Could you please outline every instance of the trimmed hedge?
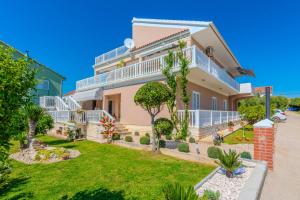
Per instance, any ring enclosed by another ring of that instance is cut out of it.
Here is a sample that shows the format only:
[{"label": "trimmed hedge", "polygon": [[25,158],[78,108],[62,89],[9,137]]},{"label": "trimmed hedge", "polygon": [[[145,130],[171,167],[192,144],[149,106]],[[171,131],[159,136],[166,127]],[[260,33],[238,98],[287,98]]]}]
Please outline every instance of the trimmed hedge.
[{"label": "trimmed hedge", "polygon": [[250,153],[250,152],[245,151],[241,153],[240,157],[243,158],[248,159],[252,159],[252,157]]},{"label": "trimmed hedge", "polygon": [[145,133],[145,136],[150,138],[150,134],[149,133]]},{"label": "trimmed hedge", "polygon": [[181,143],[177,145],[178,151],[187,153],[190,152],[189,147],[190,146],[186,143]]},{"label": "trimmed hedge", "polygon": [[115,134],[112,136],[112,140],[120,140],[120,134]]},{"label": "trimmed hedge", "polygon": [[217,159],[219,157],[219,153],[223,151],[219,148],[214,146],[212,146],[207,149],[207,154],[209,158]]},{"label": "trimmed hedge", "polygon": [[189,143],[195,143],[195,139],[192,137],[189,138]]},{"label": "trimmed hedge", "polygon": [[150,143],[150,137],[144,136],[140,138],[140,144],[147,145],[151,144]]},{"label": "trimmed hedge", "polygon": [[133,140],[132,136],[125,136],[125,141],[128,142],[133,142]]}]

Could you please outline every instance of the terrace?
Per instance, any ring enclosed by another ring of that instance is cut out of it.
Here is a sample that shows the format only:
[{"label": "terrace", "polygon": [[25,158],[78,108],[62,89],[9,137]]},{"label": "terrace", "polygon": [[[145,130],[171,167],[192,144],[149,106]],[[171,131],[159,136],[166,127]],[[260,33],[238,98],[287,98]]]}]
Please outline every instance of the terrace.
[{"label": "terrace", "polygon": [[[82,80],[76,81],[76,91],[82,91],[106,86],[110,86],[114,84],[122,84],[130,81],[134,81],[145,78],[154,77],[161,77],[162,76],[161,72],[164,66],[164,57],[167,55],[163,55],[147,60],[130,65],[91,77]],[[226,70],[218,65],[211,59],[199,49],[195,46],[192,46],[185,49],[184,52],[190,59],[190,69],[196,69],[199,74],[200,71],[200,78],[212,82],[215,86],[219,88],[223,88],[229,92],[237,95],[240,91],[240,84],[233,78],[228,74]],[[109,58],[116,57],[117,53],[110,53],[116,56],[103,56],[103,54],[101,58],[98,58],[99,62]],[[174,61],[174,71],[178,71],[178,62]]]}]

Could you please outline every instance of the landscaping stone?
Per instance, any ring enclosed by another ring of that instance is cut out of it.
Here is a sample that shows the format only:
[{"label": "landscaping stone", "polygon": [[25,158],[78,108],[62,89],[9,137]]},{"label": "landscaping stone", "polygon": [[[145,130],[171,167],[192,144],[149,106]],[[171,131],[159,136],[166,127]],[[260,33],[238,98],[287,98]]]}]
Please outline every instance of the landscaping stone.
[{"label": "landscaping stone", "polygon": [[[265,173],[265,167],[262,167],[264,164],[251,161],[243,160],[243,166],[245,164],[246,172],[240,175],[234,176],[236,177],[230,178],[226,177],[222,172],[220,167],[218,168],[199,183],[194,188],[201,197],[206,189],[214,191],[219,191],[221,195],[221,200],[236,200],[240,199],[240,194],[245,195],[245,191],[244,187],[250,188],[254,185],[259,186],[251,190],[251,193],[248,194],[250,198],[246,199],[251,199],[250,195],[254,196],[252,199],[257,199],[257,197],[260,192],[261,188],[263,184]],[[262,175],[257,177],[257,174],[261,174]]]},{"label": "landscaping stone", "polygon": [[[58,162],[64,160],[65,157],[64,156],[60,157],[57,155],[53,153],[50,155],[49,159],[45,160],[41,159],[42,160],[36,160],[36,156],[39,150],[34,150],[36,149],[31,150],[29,149],[25,149],[10,155],[10,158],[27,164],[44,163],[49,163]],[[69,153],[68,159],[70,159],[78,157],[80,154],[81,153],[77,150],[67,149],[64,150]],[[53,150],[57,148],[53,147],[46,147],[42,149],[45,150]]]}]

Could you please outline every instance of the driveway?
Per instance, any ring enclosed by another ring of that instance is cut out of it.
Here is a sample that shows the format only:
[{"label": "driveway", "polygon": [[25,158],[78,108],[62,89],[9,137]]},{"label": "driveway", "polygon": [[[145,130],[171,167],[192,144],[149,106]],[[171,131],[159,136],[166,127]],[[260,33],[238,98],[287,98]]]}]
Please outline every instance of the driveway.
[{"label": "driveway", "polygon": [[287,122],[279,124],[275,139],[274,170],[268,172],[261,196],[261,200],[300,200],[300,114],[288,112],[288,117]]}]

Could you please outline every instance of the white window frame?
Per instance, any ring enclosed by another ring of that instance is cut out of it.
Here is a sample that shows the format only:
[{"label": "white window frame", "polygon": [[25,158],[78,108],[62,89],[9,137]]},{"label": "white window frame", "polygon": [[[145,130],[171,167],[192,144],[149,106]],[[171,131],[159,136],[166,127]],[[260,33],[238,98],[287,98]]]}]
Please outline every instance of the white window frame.
[{"label": "white window frame", "polygon": [[223,107],[224,111],[227,111],[228,109],[228,101],[225,99],[223,102]]},{"label": "white window frame", "polygon": [[193,91],[192,92],[192,110],[200,110],[201,98],[201,94],[199,92]]},{"label": "white window frame", "polygon": [[217,106],[218,108],[217,103],[217,98],[216,97],[212,97],[211,106],[212,111],[213,110],[217,110]]}]

